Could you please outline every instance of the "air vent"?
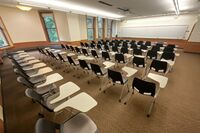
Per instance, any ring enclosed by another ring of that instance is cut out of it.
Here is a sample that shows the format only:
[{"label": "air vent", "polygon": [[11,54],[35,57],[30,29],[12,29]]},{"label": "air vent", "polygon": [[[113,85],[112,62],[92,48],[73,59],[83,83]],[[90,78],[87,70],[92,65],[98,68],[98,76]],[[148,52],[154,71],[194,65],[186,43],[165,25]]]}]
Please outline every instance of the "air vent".
[{"label": "air vent", "polygon": [[109,6],[114,6],[110,4],[102,1],[98,1],[99,3]]},{"label": "air vent", "polygon": [[116,8],[125,12],[128,12],[129,10],[130,9],[125,9],[117,7],[119,8]]}]

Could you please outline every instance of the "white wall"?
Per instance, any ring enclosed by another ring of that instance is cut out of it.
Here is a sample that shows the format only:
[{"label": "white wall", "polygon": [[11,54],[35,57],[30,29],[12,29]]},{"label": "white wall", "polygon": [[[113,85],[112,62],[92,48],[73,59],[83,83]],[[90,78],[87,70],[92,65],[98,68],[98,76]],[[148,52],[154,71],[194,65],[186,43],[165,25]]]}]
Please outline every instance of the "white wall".
[{"label": "white wall", "polygon": [[87,40],[87,27],[86,16],[84,15],[79,15],[79,20],[80,34],[80,40]]},{"label": "white wall", "polygon": [[[180,16],[167,16],[159,17],[147,18],[135,19],[124,21],[119,23],[118,27],[119,27],[118,31],[118,35],[124,37],[123,33],[126,33],[126,32],[122,30],[127,29],[127,31],[128,33],[131,28],[133,28],[134,31],[137,28],[141,28],[137,32],[129,34],[126,34],[127,37],[133,37],[152,38],[152,32],[149,32],[148,29],[151,30],[155,28],[155,29],[159,30],[159,27],[161,27],[160,29],[160,33],[159,31],[155,34],[157,35],[156,38],[162,38],[164,34],[163,32],[167,31],[172,34],[175,34],[176,30],[181,30],[178,32],[184,32],[183,35],[183,39],[188,39],[190,33],[193,27],[193,26],[197,20],[197,15],[182,15]],[[184,30],[180,28],[182,26],[186,26],[189,27],[185,30]],[[179,39],[181,38],[176,38]]]},{"label": "white wall", "polygon": [[28,12],[22,11],[16,8],[13,8],[0,6],[0,16],[1,16],[4,23],[13,42],[14,43],[26,42],[37,41],[44,41],[46,40],[44,32],[42,26],[39,16],[38,12],[36,10],[32,10]]},{"label": "white wall", "polygon": [[195,26],[192,33],[191,34],[190,38],[189,39],[190,42],[200,42],[200,16],[199,14],[198,21]]},{"label": "white wall", "polygon": [[63,12],[55,11],[54,10],[54,15],[56,24],[59,37],[60,41],[69,41],[71,40],[69,30],[67,16],[67,14]]}]

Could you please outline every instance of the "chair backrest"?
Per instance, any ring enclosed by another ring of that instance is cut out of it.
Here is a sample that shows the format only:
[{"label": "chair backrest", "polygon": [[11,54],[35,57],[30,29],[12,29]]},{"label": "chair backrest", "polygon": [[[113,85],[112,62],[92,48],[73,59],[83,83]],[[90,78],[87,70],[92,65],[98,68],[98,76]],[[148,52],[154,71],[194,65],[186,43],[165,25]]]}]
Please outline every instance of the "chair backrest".
[{"label": "chair backrest", "polygon": [[57,59],[53,52],[49,51],[51,55],[51,57],[52,57],[57,60]]},{"label": "chair backrest", "polygon": [[84,43],[82,42],[80,42],[81,47],[84,47]]},{"label": "chair backrest", "polygon": [[75,65],[76,65],[72,58],[73,57],[67,56],[67,58],[70,64]]},{"label": "chair backrest", "polygon": [[108,52],[104,51],[102,51],[102,56],[104,59],[105,60],[111,60]]},{"label": "chair backrest", "polygon": [[89,55],[86,49],[83,48],[82,51],[83,54],[87,56]]},{"label": "chair backrest", "polygon": [[63,49],[67,49],[66,48],[62,43],[61,46]]},{"label": "chair backrest", "polygon": [[166,52],[174,52],[174,48],[172,47],[165,47],[163,51]]},{"label": "chair backrest", "polygon": [[119,63],[123,62],[124,64],[125,62],[124,55],[120,53],[116,53],[115,56],[115,61],[117,61]]},{"label": "chair backrest", "polygon": [[136,42],[137,41],[133,40],[129,43],[132,45],[132,44],[136,44]]},{"label": "chair backrest", "polygon": [[163,47],[163,43],[156,43],[156,46],[161,47]]},{"label": "chair backrest", "polygon": [[158,46],[153,46],[151,50],[156,51],[160,51],[160,47]]},{"label": "chair backrest", "polygon": [[149,95],[149,92],[151,96],[154,96],[156,92],[156,84],[154,83],[145,81],[138,78],[134,78],[133,82],[132,83],[132,87],[133,89],[137,89],[138,90],[140,94],[144,94],[144,95],[148,93]]},{"label": "chair backrest", "polygon": [[114,45],[113,42],[109,42],[109,46],[113,46]]},{"label": "chair backrest", "polygon": [[132,43],[131,46],[132,49],[137,49],[137,45],[134,43]]},{"label": "chair backrest", "polygon": [[104,50],[109,51],[109,47],[106,43],[106,45],[104,45]]},{"label": "chair backrest", "polygon": [[87,43],[85,43],[85,47],[89,47],[89,44]]},{"label": "chair backrest", "polygon": [[145,67],[145,58],[134,56],[133,60],[133,64],[137,66],[138,67],[142,67],[140,66]]},{"label": "chair backrest", "polygon": [[41,48],[39,48],[41,53],[45,55],[47,55],[45,51]]},{"label": "chair backrest", "polygon": [[139,41],[138,40],[137,45],[143,45],[143,41]]},{"label": "chair backrest", "polygon": [[118,52],[118,47],[116,46],[112,46],[112,51],[114,52]]},{"label": "chair backrest", "polygon": [[166,47],[176,48],[176,45],[174,44],[168,44]]},{"label": "chair backrest", "polygon": [[142,49],[147,50],[147,46],[145,45],[141,45],[140,49]]},{"label": "chair backrest", "polygon": [[123,42],[123,43],[122,47],[126,47],[127,48],[128,47],[128,43],[127,42]]},{"label": "chair backrest", "polygon": [[86,69],[90,70],[89,66],[88,65],[85,60],[80,60],[79,58],[79,63],[82,69]]},{"label": "chair backrest", "polygon": [[120,72],[115,71],[108,69],[108,78],[112,80],[113,83],[116,83],[121,82],[119,83],[124,84],[122,76]]},{"label": "chair backrest", "polygon": [[73,46],[69,46],[71,50],[71,51],[75,51],[74,47]]},{"label": "chair backrest", "polygon": [[161,55],[161,59],[170,60],[174,61],[175,57],[175,53],[171,52],[165,52]]},{"label": "chair backrest", "polygon": [[101,44],[97,44],[97,49],[101,50],[102,49]]},{"label": "chair backrest", "polygon": [[147,53],[147,58],[152,59],[157,59],[157,51],[149,50]]},{"label": "chair backrest", "polygon": [[95,48],[95,43],[91,43],[90,47],[93,48]]},{"label": "chair backrest", "polygon": [[99,65],[91,63],[90,63],[92,71],[97,75],[100,76],[98,75],[103,75],[103,74]]},{"label": "chair backrest", "polygon": [[122,47],[121,49],[121,53],[125,54],[126,52],[128,55],[128,48],[126,47]]},{"label": "chair backrest", "polygon": [[48,55],[48,56],[52,57],[52,56],[49,50],[47,49],[46,51]]},{"label": "chair backrest", "polygon": [[80,54],[81,52],[79,48],[77,47],[75,47],[75,51]]},{"label": "chair backrest", "polygon": [[146,41],[145,44],[147,46],[151,46],[151,41]]},{"label": "chair backrest", "polygon": [[66,49],[70,50],[70,47],[67,45],[65,45]]},{"label": "chair backrest", "polygon": [[133,49],[133,55],[142,55],[142,53],[141,49]]},{"label": "chair backrest", "polygon": [[59,128],[60,130],[60,125],[54,122],[44,119],[45,118],[41,118],[37,120],[35,127],[35,133],[56,133]]},{"label": "chair backrest", "polygon": [[58,53],[58,56],[61,61],[65,62],[64,58],[61,56],[62,55]]},{"label": "chair backrest", "polygon": [[97,53],[96,50],[91,50],[91,53],[93,57],[98,58],[99,58]]},{"label": "chair backrest", "polygon": [[40,53],[44,53],[41,51],[41,48],[37,47],[37,49]]},{"label": "chair backrest", "polygon": [[168,66],[167,62],[157,60],[153,60],[150,66],[150,69],[155,70],[157,72],[161,72],[166,73],[167,71],[167,66]]}]

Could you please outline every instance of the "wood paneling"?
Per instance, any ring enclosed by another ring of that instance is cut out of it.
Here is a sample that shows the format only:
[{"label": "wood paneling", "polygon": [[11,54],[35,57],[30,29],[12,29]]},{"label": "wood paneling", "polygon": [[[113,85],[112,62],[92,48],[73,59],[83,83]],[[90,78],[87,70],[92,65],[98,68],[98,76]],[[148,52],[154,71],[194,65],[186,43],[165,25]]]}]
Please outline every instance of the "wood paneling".
[{"label": "wood paneling", "polygon": [[184,52],[198,53],[200,53],[200,42],[187,42],[186,46],[185,44]]},{"label": "wood paneling", "polygon": [[[179,47],[184,49],[184,52],[199,53],[200,53],[200,42],[188,42],[187,40],[171,39],[157,39],[141,38],[111,38],[114,39],[121,39],[134,40],[138,41],[141,40],[145,41],[160,42],[166,42],[170,44],[175,44],[179,46]],[[80,42],[90,42],[87,40],[83,40],[79,41],[74,41],[70,42],[66,41],[56,42],[58,43],[53,43],[46,41],[30,42],[26,42],[16,43],[11,47],[6,48],[9,50],[22,49],[24,49],[34,47],[45,46],[58,45],[62,43],[62,44],[66,44],[70,45],[79,46],[80,44]],[[2,51],[5,49],[0,49],[0,51]]]}]

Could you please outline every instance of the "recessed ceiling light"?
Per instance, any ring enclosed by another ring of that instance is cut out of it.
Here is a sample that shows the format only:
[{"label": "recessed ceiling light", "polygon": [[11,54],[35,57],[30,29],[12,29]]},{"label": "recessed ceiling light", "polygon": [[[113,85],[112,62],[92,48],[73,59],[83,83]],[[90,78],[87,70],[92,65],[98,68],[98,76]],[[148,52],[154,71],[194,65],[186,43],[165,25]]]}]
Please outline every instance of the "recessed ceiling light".
[{"label": "recessed ceiling light", "polygon": [[31,7],[19,5],[16,6],[16,7],[21,10],[25,11],[29,11],[33,8]]}]

